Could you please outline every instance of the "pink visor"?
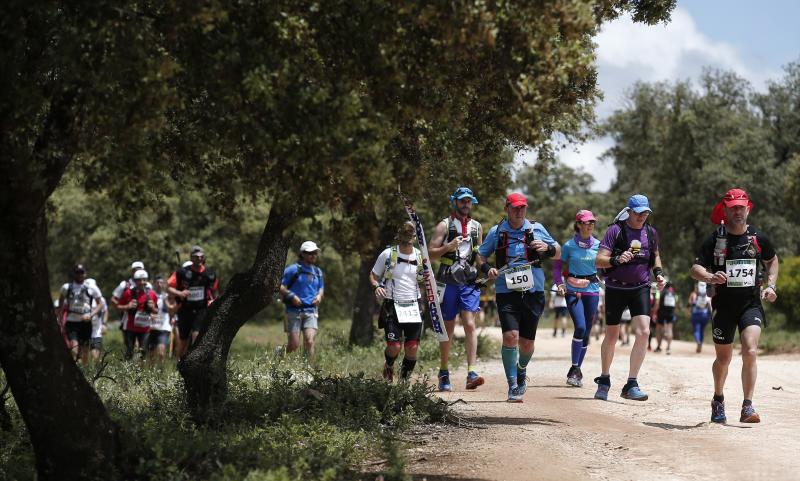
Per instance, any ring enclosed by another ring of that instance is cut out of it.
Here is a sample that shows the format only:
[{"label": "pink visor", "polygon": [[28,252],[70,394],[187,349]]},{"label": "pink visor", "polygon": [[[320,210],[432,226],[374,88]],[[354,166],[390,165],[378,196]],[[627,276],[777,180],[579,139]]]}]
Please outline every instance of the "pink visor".
[{"label": "pink visor", "polygon": [[592,212],[588,210],[581,210],[577,212],[576,217],[575,216],[576,221],[581,222],[596,221],[596,219]]}]

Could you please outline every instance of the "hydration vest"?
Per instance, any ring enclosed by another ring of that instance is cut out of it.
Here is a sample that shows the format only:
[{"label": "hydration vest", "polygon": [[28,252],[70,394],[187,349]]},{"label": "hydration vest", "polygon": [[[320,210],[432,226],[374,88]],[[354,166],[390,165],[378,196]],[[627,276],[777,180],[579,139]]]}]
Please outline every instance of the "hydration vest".
[{"label": "hydration vest", "polygon": [[[471,245],[471,250],[466,259],[469,265],[473,264],[477,255],[478,247],[478,239],[479,223],[475,220],[468,218],[466,224],[467,232],[465,236],[462,222],[454,216],[450,216],[442,221],[446,222],[448,227],[448,232],[445,244],[450,242],[460,235],[468,239]],[[454,264],[460,257],[459,249],[455,249],[454,251],[446,253],[441,257],[440,262],[442,265],[447,266]]]},{"label": "hydration vest", "polygon": [[744,287],[730,288],[725,285],[713,285],[714,289],[715,295],[733,288],[738,292],[750,291],[756,298],[760,298],[760,288],[763,283],[765,268],[762,255],[762,251],[757,239],[757,231],[748,225],[744,234],[735,237],[747,239],[746,244],[732,245],[732,235],[728,234],[727,230],[723,224],[714,232],[715,239],[726,238],[727,247],[724,253],[720,258],[720,263],[714,258],[713,270],[727,272],[726,260],[756,259],[755,286],[750,288]]},{"label": "hydration vest", "polygon": [[194,272],[190,267],[179,269],[176,273],[177,286],[178,290],[186,289],[190,290],[202,288],[202,299],[190,299],[192,295],[183,300],[181,308],[187,307],[192,309],[205,308],[208,304],[209,298],[216,279],[216,274],[212,271],[206,268],[203,272]]},{"label": "hydration vest", "polygon": [[73,282],[69,282],[66,299],[68,313],[85,314],[91,312],[92,300],[91,296],[89,293],[89,288],[85,283],[81,284],[80,292],[76,295],[73,286],[76,284]]},{"label": "hydration vest", "polygon": [[[542,259],[539,252],[530,246],[534,239],[533,227],[524,231],[524,240],[510,239],[509,233],[500,229],[503,221],[507,221],[505,219],[496,225],[497,243],[495,247],[495,264],[498,269],[505,267],[509,259],[509,248],[512,243],[524,242],[525,246],[525,260],[532,263],[533,267],[541,268],[541,263]],[[535,224],[531,221],[531,225]]]},{"label": "hydration vest", "polygon": [[[620,231],[615,239],[611,255],[612,258],[621,254],[630,248],[627,236],[625,221],[618,221],[609,225],[609,227],[616,224],[620,227]],[[647,221],[644,226],[648,244],[649,259],[647,260],[648,268],[652,269],[655,264],[656,255],[655,238],[655,230]],[[606,277],[619,266],[609,266],[611,267],[597,269]],[[625,265],[631,265],[644,262],[644,260],[638,257],[635,257]]]},{"label": "hydration vest", "polygon": [[390,248],[390,254],[387,258],[385,264],[385,269],[382,278],[382,283],[392,279],[393,275],[393,269],[397,266],[398,262],[404,262],[417,266],[417,282],[423,282],[423,264],[420,250],[414,249],[416,256],[416,260],[410,260],[399,258],[399,246],[395,245]]}]

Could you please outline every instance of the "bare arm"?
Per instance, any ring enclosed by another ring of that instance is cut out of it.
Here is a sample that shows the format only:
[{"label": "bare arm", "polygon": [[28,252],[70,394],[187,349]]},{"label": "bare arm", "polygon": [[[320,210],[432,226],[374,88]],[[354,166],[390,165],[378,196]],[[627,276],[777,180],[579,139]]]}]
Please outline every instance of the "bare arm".
[{"label": "bare arm", "polygon": [[779,260],[777,254],[773,258],[768,261],[764,261],[767,269],[767,281],[768,287],[763,290],[762,295],[768,302],[774,302],[777,297],[777,293],[773,287],[777,281],[779,270]]},{"label": "bare arm", "polygon": [[381,279],[372,272],[370,272],[370,282],[373,288],[373,290],[377,299],[380,300],[385,298],[387,294],[386,288],[381,285]]},{"label": "bare arm", "polygon": [[460,243],[461,236],[458,236],[450,242],[445,244],[444,242],[447,231],[447,226],[445,222],[440,222],[437,226],[435,232],[428,245],[428,252],[432,261],[440,259],[443,255],[456,249]]}]

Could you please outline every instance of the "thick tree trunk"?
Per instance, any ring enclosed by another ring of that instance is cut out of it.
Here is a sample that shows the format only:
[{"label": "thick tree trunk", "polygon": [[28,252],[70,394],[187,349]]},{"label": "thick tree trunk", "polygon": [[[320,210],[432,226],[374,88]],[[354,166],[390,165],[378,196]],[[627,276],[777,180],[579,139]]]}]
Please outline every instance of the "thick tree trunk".
[{"label": "thick tree trunk", "polygon": [[185,382],[189,405],[196,420],[203,423],[212,421],[223,406],[227,397],[227,360],[231,344],[241,326],[270,303],[279,284],[289,246],[289,240],[283,233],[292,218],[291,213],[282,213],[277,206],[273,206],[261,238],[255,260],[249,271],[234,275],[224,292],[208,309],[206,327],[189,353],[177,366]]},{"label": "thick tree trunk", "polygon": [[39,479],[113,479],[122,475],[114,468],[119,464],[120,441],[117,427],[110,419],[99,397],[87,381],[65,346],[54,316],[49,291],[48,270],[46,260],[46,226],[43,205],[36,216],[25,215],[30,204],[12,201],[4,195],[1,209],[7,217],[3,224],[3,234],[0,238],[0,258],[4,267],[0,273],[0,362],[29,433],[35,454]]}]

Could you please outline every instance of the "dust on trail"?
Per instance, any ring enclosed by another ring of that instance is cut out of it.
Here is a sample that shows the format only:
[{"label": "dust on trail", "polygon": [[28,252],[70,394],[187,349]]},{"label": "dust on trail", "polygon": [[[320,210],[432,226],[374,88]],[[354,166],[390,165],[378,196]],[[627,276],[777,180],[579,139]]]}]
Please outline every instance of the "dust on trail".
[{"label": "dust on trail", "polygon": [[[696,355],[694,343],[674,341],[671,355],[648,352],[639,377],[640,384],[651,398],[644,402],[625,400],[618,396],[627,376],[629,348],[617,346],[612,372],[612,388],[607,402],[593,400],[594,377],[600,374],[600,343],[593,338],[583,367],[584,388],[569,387],[565,382],[569,365],[570,336],[553,338],[552,331],[541,329],[537,334],[535,355],[527,373],[531,379],[523,404],[505,403],[507,388],[500,359],[479,364],[487,383],[476,391],[464,390],[465,371],[456,371],[451,377],[455,391],[440,396],[447,401],[464,400],[453,405],[469,426],[449,427],[419,436],[419,445],[410,449],[408,467],[415,480],[443,481],[448,480],[751,480],[800,480],[800,355],[761,356],[754,404],[763,422],[749,425],[738,423],[742,396],[740,375],[741,358],[734,356],[725,390],[728,425],[709,424],[712,384],[713,345],[705,345],[702,353]],[[499,339],[499,328],[490,328],[485,332]]]}]

